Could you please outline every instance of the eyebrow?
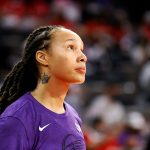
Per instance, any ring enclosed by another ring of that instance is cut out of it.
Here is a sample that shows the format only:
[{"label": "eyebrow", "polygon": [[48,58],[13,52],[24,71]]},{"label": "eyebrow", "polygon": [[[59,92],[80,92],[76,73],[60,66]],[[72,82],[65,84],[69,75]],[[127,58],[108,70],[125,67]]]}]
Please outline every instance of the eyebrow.
[{"label": "eyebrow", "polygon": [[[75,39],[67,39],[66,42],[69,41],[75,41]],[[84,44],[82,40],[81,41],[84,47]]]},{"label": "eyebrow", "polygon": [[75,41],[75,39],[67,39],[66,42],[69,41]]}]

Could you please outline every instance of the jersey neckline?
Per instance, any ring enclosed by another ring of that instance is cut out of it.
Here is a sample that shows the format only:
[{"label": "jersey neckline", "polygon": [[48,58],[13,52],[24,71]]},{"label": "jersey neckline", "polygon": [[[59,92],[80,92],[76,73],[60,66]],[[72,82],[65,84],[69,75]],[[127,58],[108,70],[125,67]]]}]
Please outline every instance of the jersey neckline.
[{"label": "jersey neckline", "polygon": [[40,112],[41,113],[45,114],[46,113],[54,117],[59,118],[63,118],[67,116],[68,112],[68,110],[67,103],[64,101],[65,112],[61,114],[59,114],[47,108],[39,102],[38,101],[37,99],[32,96],[31,92],[27,92],[28,97],[29,95],[30,100],[31,100],[37,105],[36,108],[37,106]]}]

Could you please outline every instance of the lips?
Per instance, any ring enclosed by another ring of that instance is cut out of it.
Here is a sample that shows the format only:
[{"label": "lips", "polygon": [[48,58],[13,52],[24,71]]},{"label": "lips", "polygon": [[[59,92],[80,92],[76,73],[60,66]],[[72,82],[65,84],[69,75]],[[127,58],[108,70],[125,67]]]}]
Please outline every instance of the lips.
[{"label": "lips", "polygon": [[79,67],[81,68],[76,68],[75,70],[80,73],[83,74],[87,73],[86,72],[86,68],[84,67]]}]

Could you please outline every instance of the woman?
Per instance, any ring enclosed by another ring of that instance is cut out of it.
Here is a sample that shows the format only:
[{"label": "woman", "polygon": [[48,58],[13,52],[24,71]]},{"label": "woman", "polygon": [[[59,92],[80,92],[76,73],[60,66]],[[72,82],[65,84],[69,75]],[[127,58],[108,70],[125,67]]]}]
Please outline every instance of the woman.
[{"label": "woman", "polygon": [[75,110],[68,104],[64,100],[70,85],[75,84],[83,83],[85,79],[86,67],[86,63],[87,59],[83,52],[83,43],[80,37],[74,32],[61,26],[45,26],[33,31],[29,36],[26,43],[23,58],[12,70],[5,80],[0,92],[0,107],[2,112],[0,122],[0,149],[3,150],[70,150],[86,150],[82,131],[81,130],[81,121]]}]

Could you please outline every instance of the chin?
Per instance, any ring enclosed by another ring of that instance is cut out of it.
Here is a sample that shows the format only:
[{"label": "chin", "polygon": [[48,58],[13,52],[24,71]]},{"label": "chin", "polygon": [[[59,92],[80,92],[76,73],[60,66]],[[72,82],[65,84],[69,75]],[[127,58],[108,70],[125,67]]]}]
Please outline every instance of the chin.
[{"label": "chin", "polygon": [[68,83],[73,84],[81,84],[85,82],[85,76],[75,76],[71,78],[68,80]]},{"label": "chin", "polygon": [[83,84],[84,82],[85,81],[76,83],[77,84]]},{"label": "chin", "polygon": [[75,81],[74,84],[81,84],[85,82],[85,77],[84,79],[78,80]]}]

